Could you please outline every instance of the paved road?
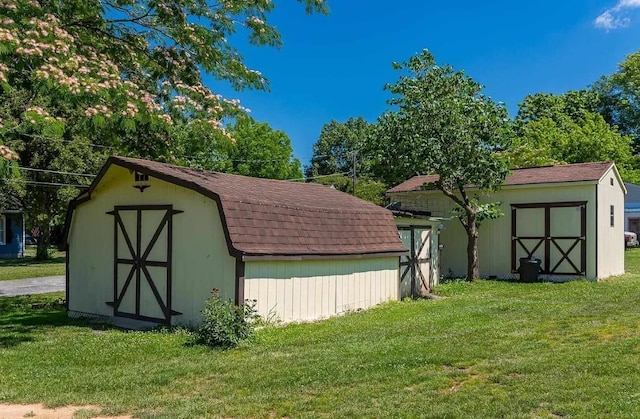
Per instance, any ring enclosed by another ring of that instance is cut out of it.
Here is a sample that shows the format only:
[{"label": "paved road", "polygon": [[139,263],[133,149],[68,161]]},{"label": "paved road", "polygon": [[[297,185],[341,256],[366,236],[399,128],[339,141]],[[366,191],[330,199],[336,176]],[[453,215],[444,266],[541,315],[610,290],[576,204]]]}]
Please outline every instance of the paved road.
[{"label": "paved road", "polygon": [[53,276],[51,277],[31,278],[14,280],[0,281],[0,297],[6,297],[30,294],[36,294],[63,291],[65,290],[65,276]]}]

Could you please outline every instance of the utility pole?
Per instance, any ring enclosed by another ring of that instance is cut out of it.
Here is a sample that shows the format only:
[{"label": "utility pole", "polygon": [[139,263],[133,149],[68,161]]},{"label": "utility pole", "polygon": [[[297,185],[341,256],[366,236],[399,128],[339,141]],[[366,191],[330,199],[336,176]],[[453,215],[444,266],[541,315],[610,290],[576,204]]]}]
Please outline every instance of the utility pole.
[{"label": "utility pole", "polygon": [[353,149],[352,154],[352,193],[354,197],[356,194],[356,159],[357,151]]}]

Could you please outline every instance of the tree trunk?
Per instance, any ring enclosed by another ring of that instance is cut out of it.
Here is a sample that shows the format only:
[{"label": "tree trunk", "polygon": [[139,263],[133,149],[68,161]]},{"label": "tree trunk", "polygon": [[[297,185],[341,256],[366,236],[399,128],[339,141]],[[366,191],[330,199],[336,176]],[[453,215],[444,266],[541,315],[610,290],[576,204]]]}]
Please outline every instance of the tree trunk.
[{"label": "tree trunk", "polygon": [[50,220],[46,219],[40,227],[40,234],[37,239],[36,258],[38,260],[46,260],[50,258],[49,250],[49,246],[51,231]]},{"label": "tree trunk", "polygon": [[479,277],[478,248],[478,231],[476,214],[472,212],[467,211],[467,234],[468,238],[467,251],[467,274],[466,281],[472,281]]}]

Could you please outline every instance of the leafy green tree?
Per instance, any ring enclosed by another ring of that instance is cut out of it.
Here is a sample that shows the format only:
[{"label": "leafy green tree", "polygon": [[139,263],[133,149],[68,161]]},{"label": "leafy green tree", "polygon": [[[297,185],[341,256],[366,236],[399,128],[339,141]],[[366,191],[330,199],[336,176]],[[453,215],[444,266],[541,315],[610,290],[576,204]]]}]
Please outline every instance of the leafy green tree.
[{"label": "leafy green tree", "polygon": [[2,194],[11,197],[11,202],[21,202],[29,228],[35,228],[38,233],[37,258],[46,258],[51,232],[54,227],[63,223],[67,205],[70,199],[79,193],[80,188],[88,184],[92,178],[88,176],[76,176],[71,173],[91,174],[96,173],[108,154],[130,155],[168,161],[171,130],[171,125],[156,125],[146,121],[140,121],[141,130],[136,133],[110,120],[98,125],[88,118],[80,103],[69,96],[61,96],[46,88],[35,91],[28,80],[15,80],[19,81],[0,97],[0,119],[5,120],[10,128],[3,133],[6,144],[19,153],[20,168],[14,168],[10,177],[4,177],[1,184]]},{"label": "leafy green tree", "polygon": [[604,76],[593,85],[593,90],[599,94],[600,101],[598,110],[609,124],[617,127],[622,134],[632,136],[636,153],[640,150],[640,50],[629,55],[618,65],[618,71],[611,75]]},{"label": "leafy green tree", "polygon": [[[357,118],[349,118],[346,122],[341,123],[334,120],[324,125],[322,129],[318,140],[313,147],[313,155],[310,165],[305,168],[305,175],[308,180],[323,184],[332,185],[337,189],[381,206],[385,201],[385,192],[388,184],[374,176],[370,164],[370,154],[371,150],[368,145],[375,130],[375,125],[367,122],[361,117]],[[354,190],[354,168],[355,170],[355,194]]]},{"label": "leafy green tree", "polygon": [[355,187],[355,194],[353,187],[353,179],[342,174],[335,174],[317,177],[311,181],[325,185],[355,196],[359,198],[381,206],[385,204],[386,200],[385,194],[388,187],[386,183],[369,178],[361,179],[357,180]]},{"label": "leafy green tree", "polygon": [[305,169],[305,174],[307,178],[326,175],[351,172],[355,161],[356,175],[360,174],[365,176],[369,173],[366,166],[367,158],[363,157],[362,150],[373,127],[361,117],[356,118],[349,118],[346,122],[342,123],[333,120],[324,125],[317,141],[313,146],[313,156],[309,165]]},{"label": "leafy green tree", "polygon": [[[22,113],[20,117],[28,121],[5,135],[6,144],[18,152],[20,157],[20,168],[14,168],[11,176],[3,177],[0,183],[0,193],[13,202],[19,202],[25,211],[26,223],[29,228],[35,228],[38,233],[38,247],[36,255],[39,259],[48,257],[47,251],[52,227],[63,222],[67,204],[72,197],[78,194],[79,189],[75,185],[86,185],[91,181],[91,177],[66,174],[71,173],[94,174],[105,159],[106,148],[95,148],[90,141],[100,137],[82,129],[82,125],[72,122],[81,117],[81,110],[74,109],[73,105],[68,102],[52,103],[52,98],[41,92],[34,98],[35,92],[14,87],[3,95],[0,104],[0,118]],[[53,113],[46,116],[42,115],[43,108],[56,109]],[[72,123],[58,123],[63,117]],[[44,121],[45,118],[52,118],[54,122]]]},{"label": "leafy green tree", "polygon": [[[375,204],[381,206],[388,202],[385,195],[388,187],[386,183],[369,178],[357,180],[355,187],[355,196],[362,199]],[[344,192],[351,193],[352,185]]]},{"label": "leafy green tree", "polygon": [[368,157],[370,170],[372,178],[383,182],[389,185],[396,185],[404,181],[409,177],[431,170],[424,167],[429,165],[423,160],[424,151],[421,147],[426,145],[416,138],[412,141],[395,141],[406,135],[404,124],[405,117],[399,113],[393,112],[387,112],[379,117],[377,122],[374,126],[374,131],[365,145],[364,154]]},{"label": "leafy green tree", "polygon": [[15,160],[16,160],[20,157],[15,152],[8,147],[3,144],[0,144],[0,158],[7,162]]},{"label": "leafy green tree", "polygon": [[[4,181],[10,177],[13,172],[14,174],[17,167],[16,162],[19,158],[18,154],[14,151],[5,145],[0,142],[0,182]],[[0,199],[0,210],[5,208],[2,202],[4,200]]]},{"label": "leafy green tree", "polygon": [[571,91],[563,95],[537,94],[528,96],[520,106],[520,111],[516,120],[516,134],[509,150],[503,153],[511,167],[527,167],[551,164],[574,163],[598,161],[615,161],[626,181],[633,181],[640,178],[637,157],[632,154],[632,137],[623,135],[616,128],[609,125],[597,111],[598,97],[594,92],[584,91]]},{"label": "leafy green tree", "polygon": [[209,130],[201,126],[187,123],[189,121],[181,121],[172,126],[170,135],[171,141],[170,156],[169,154],[168,162],[182,166],[203,170],[223,172],[230,172],[232,168],[229,156],[234,143],[225,134],[219,131]]},{"label": "leafy green tree", "polygon": [[290,179],[302,179],[302,173],[300,161],[293,157],[293,150],[288,136],[282,131],[274,130],[266,123],[260,123],[249,117],[243,117],[238,119],[235,125],[229,129],[235,139],[235,144],[231,149],[230,157],[232,168],[230,172],[248,176],[285,180]]},{"label": "leafy green tree", "polygon": [[195,168],[256,177],[276,179],[302,179],[302,172],[299,160],[293,157],[293,150],[288,136],[282,131],[274,130],[266,123],[261,123],[248,116],[244,116],[237,119],[235,123],[226,127],[226,131],[233,136],[234,141],[229,141],[227,137],[216,131],[200,132],[195,133],[188,124],[177,128],[173,135],[175,139],[173,156],[178,164]]},{"label": "leafy green tree", "polygon": [[561,95],[557,95],[545,93],[539,93],[528,95],[519,106],[518,114],[516,120],[523,122],[533,121],[548,118],[558,122],[562,119],[567,117],[576,122],[583,120],[588,115],[598,112],[600,97],[596,92],[588,90],[581,90],[575,91],[571,90]]},{"label": "leafy green tree", "polygon": [[[222,1],[184,0],[179,2],[166,0],[99,0],[95,1],[9,0],[0,4],[0,87],[6,91],[16,86],[16,82],[27,82],[35,92],[46,87],[50,96],[70,96],[76,101],[82,103],[86,116],[99,125],[110,118],[133,130],[138,123],[170,125],[177,118],[205,124],[211,129],[224,131],[221,118],[240,114],[243,110],[236,100],[225,99],[203,84],[203,74],[210,74],[214,79],[227,82],[237,89],[267,89],[267,81],[259,72],[248,68],[232,42],[239,31],[247,36],[250,44],[281,46],[280,34],[266,20],[275,3],[269,0],[228,0]],[[324,0],[298,0],[305,4],[307,12],[327,12]],[[43,123],[55,123],[47,109],[39,109]],[[4,131],[21,124],[22,120],[1,122]],[[35,109],[31,103],[27,109]]]},{"label": "leafy green tree", "polygon": [[[175,138],[194,139],[217,147],[215,153],[224,155],[233,143],[221,120],[243,115],[244,108],[235,100],[226,99],[202,84],[202,75],[207,74],[238,89],[267,89],[269,83],[259,72],[248,68],[233,44],[237,39],[236,33],[247,36],[252,45],[280,46],[281,40],[277,30],[266,21],[275,4],[269,0],[187,1],[111,0],[58,2],[47,0],[9,0],[0,3],[0,134],[5,145],[20,153],[20,166],[40,170],[29,172],[20,171],[13,177],[1,176],[3,192],[23,199],[29,222],[41,232],[38,255],[45,258],[51,225],[60,221],[69,198],[78,192],[64,184],[86,184],[87,178],[53,172],[94,173],[102,162],[105,152],[176,162]],[[305,4],[307,12],[327,12],[325,2],[318,0],[298,0]],[[3,146],[3,163],[12,154]]]},{"label": "leafy green tree", "polygon": [[377,140],[380,147],[378,164],[387,165],[393,154],[404,153],[401,159],[406,176],[419,172],[439,174],[439,179],[433,186],[441,191],[460,207],[460,220],[467,234],[468,242],[467,249],[468,261],[467,280],[479,277],[478,252],[478,226],[483,219],[496,217],[500,215],[495,204],[481,204],[476,196],[469,192],[469,184],[481,191],[491,191],[500,187],[508,171],[504,161],[495,157],[495,150],[507,148],[510,136],[510,120],[504,105],[495,103],[482,94],[482,86],[460,71],[456,71],[448,65],[439,66],[430,52],[425,50],[401,64],[394,64],[394,68],[403,72],[396,83],[385,87],[395,96],[387,102],[398,110],[384,115],[380,120],[380,133],[387,134]]}]

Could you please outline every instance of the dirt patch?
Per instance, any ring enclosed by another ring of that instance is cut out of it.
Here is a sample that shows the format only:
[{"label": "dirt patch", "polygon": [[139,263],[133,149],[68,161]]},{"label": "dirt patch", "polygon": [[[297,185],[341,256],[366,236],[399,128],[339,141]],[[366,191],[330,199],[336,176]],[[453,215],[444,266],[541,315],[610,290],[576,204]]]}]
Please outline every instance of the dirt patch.
[{"label": "dirt patch", "polygon": [[103,409],[99,406],[75,406],[73,405],[54,408],[47,408],[41,404],[31,404],[27,405],[19,404],[0,404],[0,418],[5,419],[20,419],[24,418],[45,419],[70,419],[78,417],[101,419],[131,419],[131,416],[100,416],[99,413]]}]

